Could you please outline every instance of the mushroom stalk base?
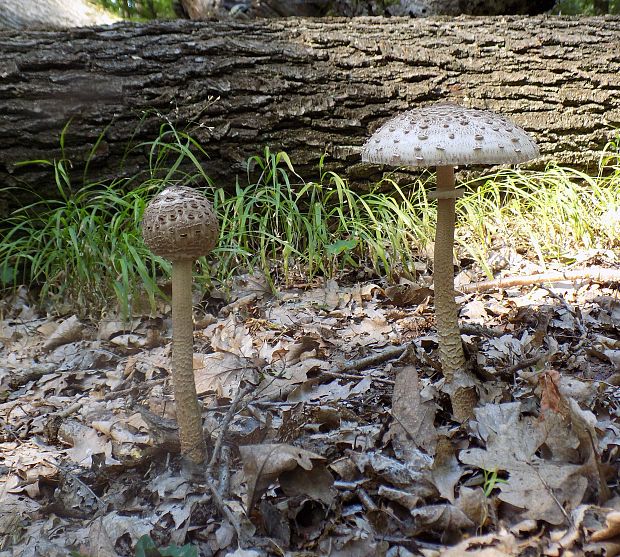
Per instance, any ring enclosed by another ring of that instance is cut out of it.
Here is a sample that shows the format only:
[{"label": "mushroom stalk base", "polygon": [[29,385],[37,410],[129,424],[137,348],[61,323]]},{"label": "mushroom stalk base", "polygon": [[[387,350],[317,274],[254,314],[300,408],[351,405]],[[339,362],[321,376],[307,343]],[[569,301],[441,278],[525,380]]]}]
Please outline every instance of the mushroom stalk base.
[{"label": "mushroom stalk base", "polygon": [[455,219],[455,203],[454,194],[455,186],[454,167],[437,167],[437,219],[434,255],[434,270],[433,274],[436,323],[439,339],[439,354],[447,390],[451,398],[454,416],[459,422],[463,422],[473,416],[473,410],[477,402],[474,378],[467,372],[458,320],[458,307],[455,299],[453,258]]},{"label": "mushroom stalk base", "polygon": [[193,337],[192,296],[191,292],[193,260],[177,260],[172,262],[172,311],[173,333],[172,358],[172,377],[176,409],[177,420],[179,425],[181,452],[195,463],[200,464],[206,460],[206,445],[203,432],[201,411],[198,401],[193,370]]}]

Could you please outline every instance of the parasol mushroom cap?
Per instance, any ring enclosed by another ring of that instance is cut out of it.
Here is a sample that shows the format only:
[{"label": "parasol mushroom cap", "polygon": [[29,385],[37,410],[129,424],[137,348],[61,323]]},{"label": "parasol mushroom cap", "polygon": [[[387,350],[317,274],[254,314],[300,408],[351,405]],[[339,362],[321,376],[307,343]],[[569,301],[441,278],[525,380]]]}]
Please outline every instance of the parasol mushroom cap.
[{"label": "parasol mushroom cap", "polygon": [[361,152],[363,161],[372,163],[419,167],[442,166],[453,166],[469,164],[516,164],[538,157],[539,150],[534,140],[521,128],[506,118],[489,111],[466,108],[451,104],[438,104],[431,106],[409,110],[388,121],[375,132],[364,145]]},{"label": "parasol mushroom cap", "polygon": [[171,186],[161,192],[153,198],[144,211],[142,222],[142,233],[145,244],[156,254],[169,260],[196,259],[209,253],[216,245],[219,235],[218,221],[211,204],[201,193],[189,187],[183,186]]}]

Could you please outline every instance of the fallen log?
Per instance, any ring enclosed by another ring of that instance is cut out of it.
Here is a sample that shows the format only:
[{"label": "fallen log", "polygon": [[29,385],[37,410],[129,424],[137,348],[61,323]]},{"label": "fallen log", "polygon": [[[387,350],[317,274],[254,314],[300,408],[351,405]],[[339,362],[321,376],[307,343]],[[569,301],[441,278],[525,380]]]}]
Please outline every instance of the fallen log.
[{"label": "fallen log", "polygon": [[378,18],[189,22],[185,21],[78,28],[63,31],[0,31],[0,183],[36,186],[44,196],[54,191],[51,169],[17,165],[20,160],[59,158],[59,134],[70,120],[64,148],[78,177],[101,131],[105,133],[89,165],[90,175],[100,177],[130,174],[146,167],[145,149],[127,150],[127,143],[152,139],[165,119],[195,135],[211,156],[205,171],[219,183],[232,184],[247,157],[260,152],[264,146],[286,150],[304,177],[316,176],[317,161],[326,152],[326,168],[358,180],[378,178],[377,167],[359,164],[358,149],[370,132],[394,113],[425,103],[447,100],[504,113],[537,137],[543,154],[537,165],[553,160],[570,165],[594,168],[607,141],[620,124],[620,56],[620,17],[572,18],[519,16],[494,18]]}]

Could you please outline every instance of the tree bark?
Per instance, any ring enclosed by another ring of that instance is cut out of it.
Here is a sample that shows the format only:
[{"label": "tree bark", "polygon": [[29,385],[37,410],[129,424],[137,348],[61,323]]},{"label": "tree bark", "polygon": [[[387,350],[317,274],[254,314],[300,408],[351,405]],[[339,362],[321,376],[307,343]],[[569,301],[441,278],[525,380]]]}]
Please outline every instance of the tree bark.
[{"label": "tree bark", "polygon": [[50,169],[15,165],[19,160],[59,158],[59,135],[64,125],[71,120],[64,147],[77,177],[98,135],[108,126],[88,170],[95,177],[133,173],[146,167],[145,149],[128,151],[126,145],[154,138],[164,118],[193,134],[211,155],[205,170],[217,183],[232,184],[247,157],[260,152],[264,146],[287,151],[304,178],[316,177],[316,164],[326,151],[326,167],[358,181],[377,177],[377,167],[360,164],[358,149],[376,127],[399,111],[439,100],[502,112],[536,136],[543,152],[538,167],[550,161],[594,169],[603,149],[620,124],[620,18],[501,18],[415,19],[381,18],[196,22],[175,22],[74,29],[64,32],[0,32],[0,184],[36,184],[45,195],[54,189]]}]

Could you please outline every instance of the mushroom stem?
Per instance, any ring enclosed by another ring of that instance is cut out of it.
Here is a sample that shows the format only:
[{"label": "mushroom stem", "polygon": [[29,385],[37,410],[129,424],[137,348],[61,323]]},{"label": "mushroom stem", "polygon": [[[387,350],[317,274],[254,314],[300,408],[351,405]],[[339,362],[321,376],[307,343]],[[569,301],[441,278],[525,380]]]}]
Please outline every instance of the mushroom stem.
[{"label": "mushroom stem", "polygon": [[173,334],[172,357],[172,378],[176,408],[177,420],[179,425],[181,452],[190,458],[194,463],[199,464],[206,460],[206,445],[203,432],[201,410],[198,402],[193,369],[193,338],[192,295],[191,291],[193,260],[189,259],[172,260],[172,312]]},{"label": "mushroom stem", "polygon": [[473,416],[473,410],[477,402],[477,398],[474,386],[476,381],[467,373],[465,359],[458,321],[458,308],[455,298],[453,257],[455,221],[455,199],[456,195],[454,169],[453,165],[437,167],[437,218],[434,254],[434,268],[433,275],[436,324],[439,338],[439,354],[447,389],[452,401],[454,415],[460,423]]}]

